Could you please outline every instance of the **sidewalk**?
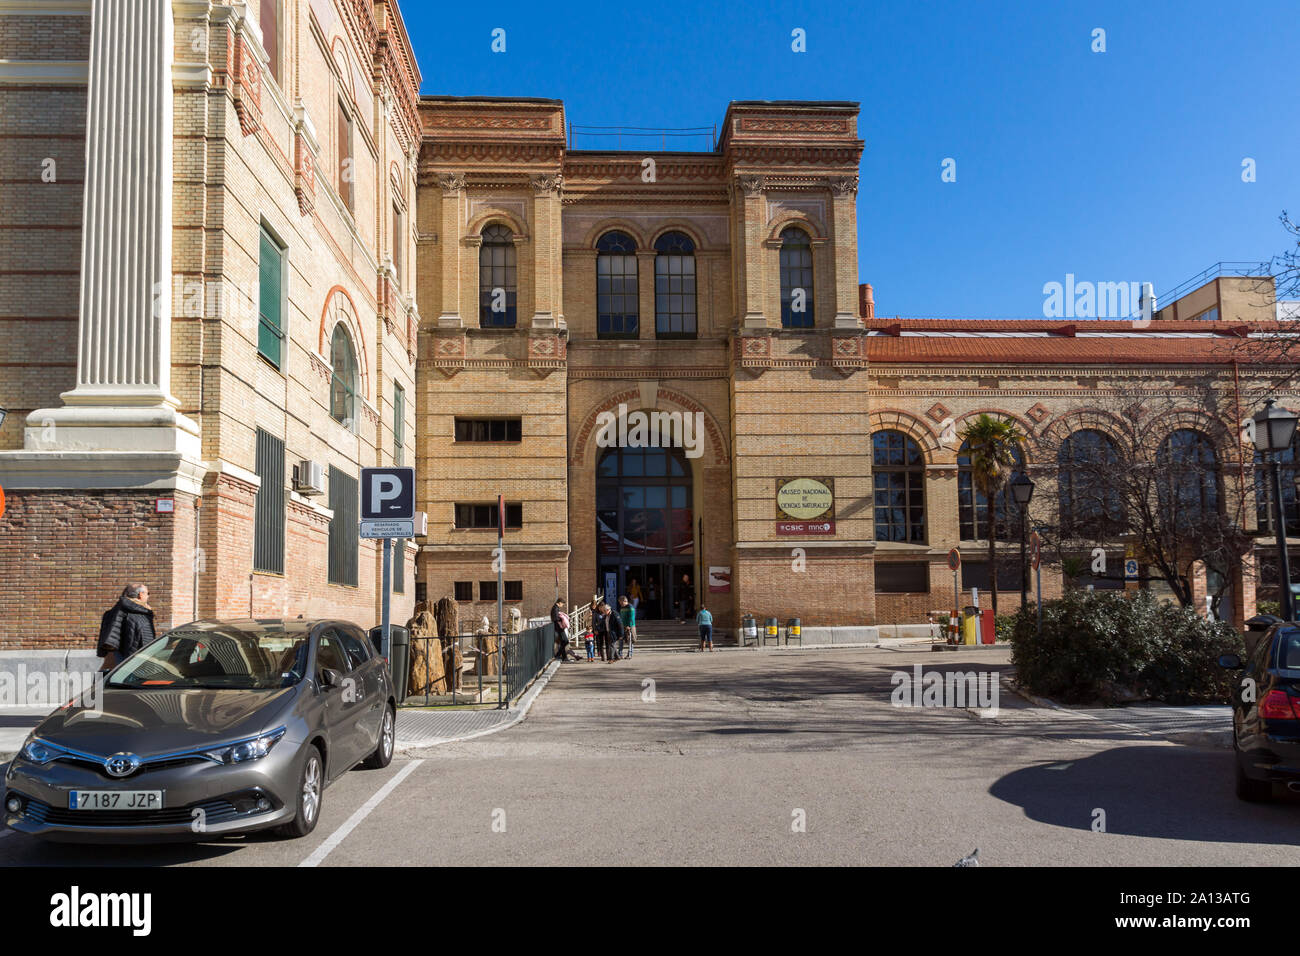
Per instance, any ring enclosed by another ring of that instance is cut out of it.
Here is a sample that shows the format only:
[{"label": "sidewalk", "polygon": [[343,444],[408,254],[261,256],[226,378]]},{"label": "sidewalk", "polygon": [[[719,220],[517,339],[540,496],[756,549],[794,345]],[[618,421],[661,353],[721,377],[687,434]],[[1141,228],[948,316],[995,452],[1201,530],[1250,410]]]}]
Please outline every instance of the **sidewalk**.
[{"label": "sidewalk", "polygon": [[[514,706],[507,709],[474,710],[416,709],[398,708],[395,749],[398,752],[434,746],[452,741],[466,740],[503,730],[519,722],[525,717],[533,702],[559,665],[553,662],[543,671]],[[52,708],[2,708],[0,712],[0,764],[8,761],[22,745],[30,731],[50,712]]]},{"label": "sidewalk", "polygon": [[1012,689],[1020,696],[1037,706],[1104,723],[1132,733],[1161,738],[1171,742],[1191,746],[1230,748],[1232,744],[1232,708],[1228,705],[1208,705],[1178,706],[1158,704],[1138,704],[1120,707],[1065,706],[1030,693],[1017,684],[1009,682]]},{"label": "sidewalk", "polygon": [[528,688],[515,705],[505,709],[479,710],[413,709],[399,708],[397,716],[395,751],[400,752],[430,747],[449,742],[466,740],[500,731],[512,726],[524,719],[536,698],[559,667],[561,662],[552,661]]}]

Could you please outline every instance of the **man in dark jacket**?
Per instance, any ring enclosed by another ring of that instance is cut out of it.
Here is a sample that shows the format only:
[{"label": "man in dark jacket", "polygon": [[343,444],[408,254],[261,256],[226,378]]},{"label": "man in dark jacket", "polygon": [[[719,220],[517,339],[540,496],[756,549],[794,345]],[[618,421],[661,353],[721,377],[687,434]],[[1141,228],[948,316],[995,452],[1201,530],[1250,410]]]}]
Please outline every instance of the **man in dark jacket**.
[{"label": "man in dark jacket", "polygon": [[618,659],[619,653],[619,647],[625,636],[625,629],[618,612],[611,609],[608,604],[603,605],[606,617],[607,637],[606,642],[607,654],[606,661],[611,662]]},{"label": "man in dark jacket", "polygon": [[115,666],[155,638],[153,609],[148,605],[149,593],[147,586],[140,584],[127,585],[116,604],[103,614],[96,654],[104,659],[103,669],[107,670]]}]

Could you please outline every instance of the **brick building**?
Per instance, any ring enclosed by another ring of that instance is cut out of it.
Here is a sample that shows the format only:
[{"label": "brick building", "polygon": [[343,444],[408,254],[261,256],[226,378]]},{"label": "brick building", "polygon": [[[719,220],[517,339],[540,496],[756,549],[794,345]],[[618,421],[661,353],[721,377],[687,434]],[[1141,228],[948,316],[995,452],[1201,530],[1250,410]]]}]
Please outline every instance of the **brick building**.
[{"label": "brick building", "polygon": [[[848,102],[731,102],[710,150],[643,152],[571,149],[561,101],[417,95],[421,76],[394,0],[93,0],[9,0],[0,0],[0,402],[0,479],[8,504],[0,525],[0,575],[33,584],[0,594],[0,646],[88,643],[101,611],[128,579],[149,582],[164,625],[202,616],[339,615],[368,625],[378,617],[379,550],[356,536],[356,478],[362,465],[415,464],[429,535],[400,549],[393,618],[406,619],[417,596],[456,598],[465,618],[495,614],[497,520],[506,523],[505,601],[537,617],[558,592],[581,604],[595,591],[641,591],[643,616],[668,616],[678,600],[707,601],[722,628],[748,613],[823,625],[914,623],[954,603],[948,551],[962,553],[961,603],[997,579],[1004,611],[1019,602],[1018,528],[1008,503],[999,504],[994,567],[987,563],[988,512],[956,435],[981,412],[1015,421],[1026,437],[1021,468],[1038,483],[1031,516],[1050,525],[1064,447],[1104,449],[1142,409],[1214,466],[1201,495],[1239,518],[1256,544],[1221,569],[1191,568],[1197,595],[1228,594],[1220,612],[1239,620],[1252,609],[1273,542],[1251,454],[1236,425],[1270,395],[1294,405],[1294,391],[1269,391],[1289,366],[1270,344],[1281,308],[1268,281],[1207,274],[1147,320],[948,321],[882,318],[857,273],[859,106]],[[1060,541],[1045,566],[1044,593],[1057,595],[1067,582],[1161,588],[1145,566],[1135,584],[1069,567],[1099,546],[1122,564],[1128,541]]]},{"label": "brick building", "polygon": [[[0,645],[84,645],[97,630],[98,616],[128,580],[148,582],[163,626],[205,616],[339,615],[366,624],[377,621],[379,561],[374,543],[357,540],[355,487],[360,466],[413,461],[416,303],[413,274],[418,68],[395,1],[253,0],[225,5],[187,0],[0,0],[0,357],[0,406],[8,410],[0,436],[0,477],[8,502],[0,527],[0,569],[9,582],[30,581],[0,595]],[[413,601],[414,544],[399,550],[395,618],[409,614]]]},{"label": "brick building", "polygon": [[[1042,457],[1080,428],[1098,442],[1114,404],[1136,389],[1138,405],[1172,402],[1169,430],[1207,438],[1215,456],[1215,502],[1240,515],[1265,554],[1272,546],[1233,420],[1257,407],[1278,369],[1264,337],[1277,328],[1271,281],[1212,275],[1147,320],[956,322],[877,319],[872,288],[858,285],[856,199],[860,151],[857,104],[840,102],[732,102],[715,146],[706,153],[595,151],[568,148],[564,107],[558,100],[424,97],[418,191],[419,297],[424,309],[418,363],[419,484],[430,533],[421,548],[420,590],[432,599],[453,595],[472,616],[495,614],[497,495],[506,501],[506,600],[537,616],[558,592],[580,603],[594,592],[641,590],[643,617],[665,616],[683,593],[708,602],[720,626],[735,626],[744,612],[821,625],[916,623],[998,580],[1003,611],[1019,605],[1019,528],[1005,499],[1000,505],[994,569],[987,559],[987,503],[973,483],[958,437],[966,422],[984,412],[1015,421],[1026,437],[1022,467],[1039,485],[1035,522],[1059,500],[1057,453]],[[1256,563],[1248,553],[1220,571],[1190,568],[1196,595],[1226,594],[1220,613],[1239,620],[1255,607]],[[1086,542],[1110,554],[1112,574],[1072,576],[1081,586],[1162,587],[1145,565],[1127,586],[1119,571],[1133,551],[1123,539]],[[640,415],[651,424],[698,421],[695,448],[629,447]],[[1067,544],[1048,554],[1044,593],[1062,593]],[[956,599],[947,554],[955,547],[964,561]]]}]

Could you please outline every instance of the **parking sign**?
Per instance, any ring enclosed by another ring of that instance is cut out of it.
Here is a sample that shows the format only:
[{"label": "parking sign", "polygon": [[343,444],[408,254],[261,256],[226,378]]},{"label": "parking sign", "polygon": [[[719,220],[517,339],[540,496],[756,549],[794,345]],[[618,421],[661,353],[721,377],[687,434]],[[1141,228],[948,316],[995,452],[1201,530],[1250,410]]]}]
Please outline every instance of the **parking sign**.
[{"label": "parking sign", "polygon": [[370,467],[361,469],[361,519],[366,520],[384,520],[388,521],[413,520],[415,513],[414,467]]}]

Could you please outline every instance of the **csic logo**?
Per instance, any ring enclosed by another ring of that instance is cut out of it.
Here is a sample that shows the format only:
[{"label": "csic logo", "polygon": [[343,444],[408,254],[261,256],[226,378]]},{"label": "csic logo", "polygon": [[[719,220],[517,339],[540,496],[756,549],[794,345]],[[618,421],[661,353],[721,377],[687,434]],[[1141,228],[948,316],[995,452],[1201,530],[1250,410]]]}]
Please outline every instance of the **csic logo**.
[{"label": "csic logo", "polygon": [[139,757],[130,753],[117,753],[105,759],[104,766],[107,773],[115,778],[122,778],[130,775],[138,769],[141,762]]}]

